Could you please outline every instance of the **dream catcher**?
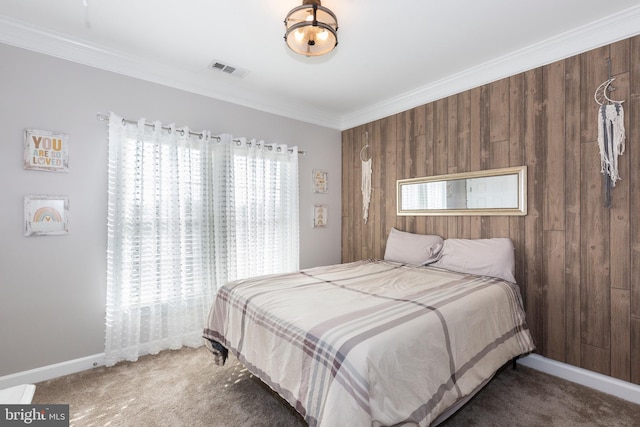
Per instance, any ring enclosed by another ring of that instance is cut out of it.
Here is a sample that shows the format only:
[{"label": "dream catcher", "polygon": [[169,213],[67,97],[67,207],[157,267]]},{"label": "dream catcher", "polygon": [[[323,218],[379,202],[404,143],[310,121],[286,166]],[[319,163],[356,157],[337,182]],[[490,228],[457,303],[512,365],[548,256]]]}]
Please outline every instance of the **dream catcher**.
[{"label": "dream catcher", "polygon": [[625,147],[624,112],[622,105],[623,101],[618,101],[612,100],[607,93],[615,90],[610,84],[616,79],[610,77],[598,87],[594,94],[595,101],[599,104],[598,115],[598,142],[601,159],[601,171],[603,175],[605,191],[604,198],[604,204],[606,208],[611,208],[611,190],[621,178],[620,177],[618,167],[618,157],[624,153]]},{"label": "dream catcher", "polygon": [[363,200],[363,218],[366,225],[368,220],[369,206],[371,197],[372,185],[372,158],[368,141],[368,132],[365,132],[365,144],[360,151],[361,169],[362,178],[361,183],[361,188]]}]

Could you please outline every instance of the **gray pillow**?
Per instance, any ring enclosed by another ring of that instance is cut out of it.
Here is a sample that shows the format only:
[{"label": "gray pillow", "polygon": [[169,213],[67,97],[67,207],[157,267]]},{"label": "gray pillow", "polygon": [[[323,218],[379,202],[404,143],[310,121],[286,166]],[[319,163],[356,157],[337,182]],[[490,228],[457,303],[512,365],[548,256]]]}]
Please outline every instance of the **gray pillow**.
[{"label": "gray pillow", "polygon": [[386,260],[399,262],[408,264],[423,265],[433,262],[438,259],[439,254],[443,244],[443,240],[440,236],[434,235],[424,235],[405,232],[392,228],[389,234],[386,246],[384,258]]},{"label": "gray pillow", "polygon": [[508,238],[490,238],[488,239],[446,239],[438,261],[430,265],[458,272],[500,278],[510,282],[515,283],[514,273],[515,269],[515,250],[512,241]]}]

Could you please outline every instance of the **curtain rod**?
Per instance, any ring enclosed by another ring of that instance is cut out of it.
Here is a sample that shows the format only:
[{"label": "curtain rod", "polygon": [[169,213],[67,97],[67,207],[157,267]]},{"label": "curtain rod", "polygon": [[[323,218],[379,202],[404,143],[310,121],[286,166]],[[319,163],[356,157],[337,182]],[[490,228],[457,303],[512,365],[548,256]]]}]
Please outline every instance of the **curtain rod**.
[{"label": "curtain rod", "polygon": [[[100,113],[96,113],[96,119],[100,121],[109,121],[109,117],[107,115]],[[202,137],[204,133],[189,131],[189,134],[193,136],[198,136]],[[139,122],[123,118],[123,123],[136,124]],[[145,121],[145,126],[153,127],[155,125],[152,123],[146,123]],[[298,151],[298,155],[306,155],[306,151]],[[209,137],[214,138],[220,141],[220,137],[216,136],[211,136]],[[162,126],[162,129],[168,130],[171,128],[166,126]],[[237,139],[233,139],[234,142],[241,142]],[[293,151],[292,149],[288,149],[289,151]],[[183,130],[180,131],[184,132]],[[247,143],[250,144],[250,142]]]}]

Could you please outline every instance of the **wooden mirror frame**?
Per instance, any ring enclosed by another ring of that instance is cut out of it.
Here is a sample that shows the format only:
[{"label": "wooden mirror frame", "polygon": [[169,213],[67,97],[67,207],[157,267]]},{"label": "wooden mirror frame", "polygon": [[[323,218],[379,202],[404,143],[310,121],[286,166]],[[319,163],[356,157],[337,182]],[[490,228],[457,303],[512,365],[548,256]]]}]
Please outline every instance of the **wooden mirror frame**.
[{"label": "wooden mirror frame", "polygon": [[[507,216],[522,216],[527,214],[527,166],[519,166],[506,168],[460,173],[397,180],[397,198],[396,200],[398,216]],[[402,209],[402,187],[406,185],[466,179],[473,178],[502,176],[505,175],[516,175],[518,180],[517,187],[518,191],[517,198],[517,207],[495,208],[466,208],[444,209]]]}]

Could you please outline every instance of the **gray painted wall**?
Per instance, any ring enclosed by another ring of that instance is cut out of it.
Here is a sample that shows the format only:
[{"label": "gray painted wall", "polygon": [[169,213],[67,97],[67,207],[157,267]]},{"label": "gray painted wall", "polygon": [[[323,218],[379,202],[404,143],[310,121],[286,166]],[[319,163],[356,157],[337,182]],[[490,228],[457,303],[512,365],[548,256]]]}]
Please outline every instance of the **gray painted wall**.
[{"label": "gray painted wall", "polygon": [[[104,313],[106,278],[106,198],[107,124],[96,119],[96,113],[113,111],[129,119],[147,118],[199,130],[203,129],[298,146],[308,154],[299,158],[301,242],[300,264],[303,268],[340,262],[341,238],[341,135],[339,131],[293,120],[9,46],[0,44],[0,261],[0,376],[102,353],[104,349]],[[66,133],[70,136],[70,169],[68,174],[23,170],[23,131],[28,128]],[[70,234],[63,236],[24,237],[23,197],[27,194],[50,195],[68,195],[70,200]],[[329,190],[327,194],[312,194],[312,169],[328,170]],[[314,229],[312,225],[312,209],[317,202],[329,206],[328,228]]]}]

